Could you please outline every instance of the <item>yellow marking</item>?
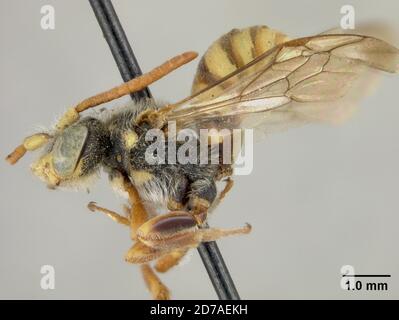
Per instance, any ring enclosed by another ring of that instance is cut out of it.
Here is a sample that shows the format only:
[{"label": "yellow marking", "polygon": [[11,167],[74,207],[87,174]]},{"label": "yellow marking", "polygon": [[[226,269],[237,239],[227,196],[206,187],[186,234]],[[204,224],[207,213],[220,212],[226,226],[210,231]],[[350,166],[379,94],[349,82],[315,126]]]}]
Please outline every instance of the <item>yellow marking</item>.
[{"label": "yellow marking", "polygon": [[228,130],[214,130],[212,129],[208,131],[208,144],[211,145],[216,145],[221,143],[224,142],[225,139],[231,138],[231,132]]},{"label": "yellow marking", "polygon": [[32,151],[37,149],[44,145],[49,139],[50,138],[49,135],[42,133],[38,134],[36,134],[28,137],[24,139],[23,146],[24,146],[26,150]]},{"label": "yellow marking", "polygon": [[183,208],[183,204],[176,201],[172,199],[169,199],[168,202],[168,206],[167,204],[168,209],[174,211],[181,210]]},{"label": "yellow marking", "polygon": [[134,182],[139,185],[147,182],[153,179],[153,175],[147,171],[143,170],[132,170],[132,172],[131,172]]},{"label": "yellow marking", "polygon": [[[240,30],[234,30],[224,35],[211,45],[205,54],[202,61],[199,66],[193,84],[192,93],[196,93],[212,84],[216,81],[235,71],[239,67],[244,65],[250,62],[260,55],[281,43],[290,40],[287,36],[277,31],[264,26],[255,26]],[[201,95],[201,101],[212,98],[220,93],[228,83],[228,82],[212,90],[206,95]],[[226,42],[230,42],[230,46],[226,46]],[[261,65],[266,65],[266,59]],[[271,60],[275,57],[273,56],[268,59]]]},{"label": "yellow marking", "polygon": [[256,56],[258,56],[275,46],[275,34],[274,30],[272,30],[265,26],[262,26],[257,29],[255,37],[255,52]]},{"label": "yellow marking", "polygon": [[121,174],[117,174],[112,176],[112,180],[110,180],[111,185],[113,189],[118,191],[122,193],[122,194],[126,194],[126,191],[124,187],[124,179],[122,175]]},{"label": "yellow marking", "polygon": [[131,149],[136,143],[138,139],[138,138],[137,134],[133,131],[131,130],[129,130],[125,132],[123,136],[125,146],[127,149]]},{"label": "yellow marking", "polygon": [[194,94],[208,87],[210,85],[207,82],[198,80],[198,78],[196,78],[193,84],[192,90],[192,94]]},{"label": "yellow marking", "polygon": [[236,70],[236,66],[233,64],[231,62],[226,51],[222,47],[220,41],[215,42],[208,50],[204,57],[206,66],[211,74],[219,79]]},{"label": "yellow marking", "polygon": [[53,154],[49,153],[39,159],[34,163],[31,165],[31,169],[33,173],[44,181],[49,184],[50,187],[54,187],[60,184],[61,180],[61,178],[57,176],[53,167],[52,155]]},{"label": "yellow marking", "polygon": [[75,122],[79,119],[79,114],[76,110],[75,108],[71,108],[67,110],[65,114],[61,117],[56,125],[57,129],[59,129],[61,130],[67,127]]},{"label": "yellow marking", "polygon": [[277,32],[276,30],[275,43],[276,45],[286,42],[290,40],[290,38],[284,34],[280,32]]},{"label": "yellow marking", "polygon": [[269,50],[277,45],[282,43],[288,41],[289,39],[286,35],[276,30],[271,29],[265,26],[262,26],[257,29],[255,37],[255,50],[256,56],[258,56]]},{"label": "yellow marking", "polygon": [[239,68],[254,60],[253,52],[254,48],[250,32],[250,27],[233,33],[231,35],[231,42],[233,56]]},{"label": "yellow marking", "polygon": [[117,161],[117,162],[121,163],[122,161],[122,156],[118,154],[116,157]]},{"label": "yellow marking", "polygon": [[80,159],[76,166],[76,167],[71,177],[72,178],[77,178],[81,176],[83,172],[83,159]]},{"label": "yellow marking", "polygon": [[31,165],[31,169],[34,174],[47,183],[50,188],[53,188],[57,186],[62,183],[81,178],[83,173],[84,165],[83,159],[80,159],[76,166],[73,173],[67,176],[61,176],[57,174],[54,168],[53,163],[53,153],[48,153],[43,156]]}]

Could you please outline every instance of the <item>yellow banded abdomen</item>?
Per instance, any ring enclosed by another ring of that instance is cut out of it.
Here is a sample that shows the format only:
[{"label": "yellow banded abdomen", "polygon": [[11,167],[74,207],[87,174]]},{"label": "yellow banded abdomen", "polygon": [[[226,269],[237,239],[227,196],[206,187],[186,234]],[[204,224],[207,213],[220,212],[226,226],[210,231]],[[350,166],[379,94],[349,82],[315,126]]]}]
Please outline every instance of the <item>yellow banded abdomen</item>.
[{"label": "yellow banded abdomen", "polygon": [[224,77],[242,67],[273,47],[281,43],[288,41],[289,39],[286,35],[276,30],[271,29],[266,26],[254,26],[242,29],[235,29],[222,36],[211,45],[201,59],[195,76],[192,88],[192,94],[196,93],[201,90],[213,84]]}]

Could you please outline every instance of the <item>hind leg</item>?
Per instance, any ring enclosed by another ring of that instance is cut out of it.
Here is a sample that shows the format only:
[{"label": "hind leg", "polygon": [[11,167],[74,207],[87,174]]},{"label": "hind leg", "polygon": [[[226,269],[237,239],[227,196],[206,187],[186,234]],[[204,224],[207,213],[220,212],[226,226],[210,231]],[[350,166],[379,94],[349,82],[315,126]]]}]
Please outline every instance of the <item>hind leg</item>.
[{"label": "hind leg", "polygon": [[183,248],[185,249],[177,249],[169,253],[162,256],[156,261],[155,268],[158,272],[164,273],[171,269],[173,267],[177,265],[187,253],[189,249],[187,248]]},{"label": "hind leg", "polygon": [[233,235],[246,234],[250,232],[251,228],[248,224],[246,226],[239,228],[224,229],[214,228],[200,228],[197,220],[190,212],[173,212],[150,219],[137,230],[137,237],[140,242],[148,247],[158,250],[169,251],[177,249],[193,248],[198,246],[202,242],[214,241],[227,236]]},{"label": "hind leg", "polygon": [[[164,249],[157,249],[149,247],[142,243],[143,242],[138,241],[128,252],[126,256],[126,260],[132,263],[141,263],[148,262],[153,260],[157,260],[155,265],[155,269],[159,272],[163,273],[169,270],[180,262],[180,260],[184,257],[188,250],[188,248],[172,250]],[[183,207],[182,199],[175,197],[174,199],[170,199],[168,206],[168,210],[177,210]]]},{"label": "hind leg", "polygon": [[[131,235],[132,239],[136,239],[136,233],[138,228],[144,223],[148,220],[149,216],[144,206],[136,189],[130,182],[125,180],[125,188],[129,195],[130,202],[131,206],[130,213],[130,219]],[[141,265],[141,269],[142,275],[147,286],[152,296],[156,300],[166,300],[170,299],[170,290],[166,287],[155,273],[152,268],[148,263],[144,263],[146,264]],[[151,248],[144,248],[144,245],[142,249],[146,250],[151,258],[162,255],[162,250],[155,250]]]},{"label": "hind leg", "polygon": [[[207,242],[216,240],[226,236],[240,234],[250,233],[251,227],[247,225],[241,228],[226,229],[210,228],[202,228],[203,223],[206,221],[208,210],[215,201],[217,192],[214,181],[210,179],[201,179],[194,182],[190,185],[190,189],[189,198],[187,206],[188,211],[180,211],[170,212],[164,215],[154,217],[141,225],[137,231],[137,239],[142,243],[149,247],[159,250],[167,250],[184,249],[196,247],[202,242]],[[227,181],[226,189],[221,192],[222,199],[232,185],[232,181]]]},{"label": "hind leg", "polygon": [[[156,261],[155,268],[158,272],[162,272],[162,273],[166,272],[178,264],[187,253],[189,249],[177,249],[168,254],[163,255]],[[212,205],[209,210],[212,210],[216,208],[224,198],[229,191],[230,191],[233,186],[233,180],[228,177],[225,181],[225,186],[223,190],[222,190],[217,198]],[[179,204],[173,208],[168,209],[176,210],[180,209],[184,206]]]},{"label": "hind leg", "polygon": [[[187,253],[189,249],[187,247],[182,249],[177,249],[167,254],[165,254],[158,258],[155,265],[155,269],[159,272],[165,273],[173,267],[177,265]],[[233,186],[233,181],[229,176],[224,180],[225,186],[218,196],[214,201],[209,210],[215,209],[220,203]],[[183,204],[178,200],[174,199],[168,206],[168,209],[173,211],[174,210],[180,210],[183,208]]]}]

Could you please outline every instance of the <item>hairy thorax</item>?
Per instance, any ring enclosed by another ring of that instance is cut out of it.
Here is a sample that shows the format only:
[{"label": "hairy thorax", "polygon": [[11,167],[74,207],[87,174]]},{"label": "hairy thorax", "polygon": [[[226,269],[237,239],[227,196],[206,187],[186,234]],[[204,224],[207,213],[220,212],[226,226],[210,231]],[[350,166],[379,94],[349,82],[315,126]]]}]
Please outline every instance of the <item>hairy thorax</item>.
[{"label": "hairy thorax", "polygon": [[[172,157],[168,156],[171,151],[176,154],[179,150],[180,144],[173,139],[169,140],[165,137],[164,147],[165,157],[163,161],[155,163],[149,163],[147,156],[149,148],[155,141],[148,138],[148,132],[153,128],[146,123],[139,122],[140,114],[149,110],[157,108],[152,105],[147,105],[144,107],[127,108],[113,115],[105,122],[110,134],[111,148],[104,162],[105,166],[108,170],[114,170],[125,173],[138,190],[141,196],[145,201],[150,202],[158,206],[165,206],[175,210],[187,202],[188,193],[190,192],[190,185],[198,181],[203,181],[204,185],[213,184],[215,180],[219,178],[220,173],[224,170],[219,163],[207,164],[199,164],[199,160],[193,163],[180,164],[176,156]],[[166,135],[167,133],[167,128],[163,128]]]}]

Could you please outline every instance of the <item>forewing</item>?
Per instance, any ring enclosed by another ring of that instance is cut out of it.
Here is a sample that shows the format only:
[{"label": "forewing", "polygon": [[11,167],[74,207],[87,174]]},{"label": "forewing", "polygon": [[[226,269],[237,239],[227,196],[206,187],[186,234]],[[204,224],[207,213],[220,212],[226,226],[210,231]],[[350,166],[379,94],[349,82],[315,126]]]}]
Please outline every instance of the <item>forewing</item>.
[{"label": "forewing", "polygon": [[191,128],[195,129],[210,128],[222,129],[247,128],[260,129],[267,132],[289,126],[314,121],[339,121],[347,117],[353,107],[353,100],[357,99],[361,90],[355,86],[362,87],[371,78],[365,75],[367,71],[380,70],[393,73],[399,71],[399,50],[384,41],[366,36],[343,34],[328,34],[289,41],[275,47],[240,69],[219,81],[214,85],[170,107],[165,110],[167,119],[176,121],[178,128]]}]

